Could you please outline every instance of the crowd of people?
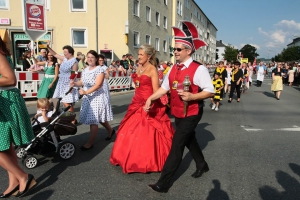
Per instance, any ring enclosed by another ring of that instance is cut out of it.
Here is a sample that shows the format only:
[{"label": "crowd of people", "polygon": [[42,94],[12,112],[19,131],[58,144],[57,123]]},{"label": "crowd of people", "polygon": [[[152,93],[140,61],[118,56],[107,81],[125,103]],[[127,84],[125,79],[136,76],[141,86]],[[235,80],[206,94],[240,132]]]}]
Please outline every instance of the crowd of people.
[{"label": "crowd of people", "polygon": [[[289,67],[289,72],[283,63],[278,63],[268,66],[261,62],[257,66],[237,61],[233,63],[219,61],[211,78],[208,67],[192,59],[193,53],[202,46],[206,46],[206,43],[198,38],[197,30],[192,23],[183,20],[181,29],[173,27],[175,38],[174,55],[176,59],[176,64],[164,61],[160,62],[156,57],[156,52],[154,48],[147,44],[139,46],[138,57],[134,62],[133,56],[129,54],[123,55],[121,60],[112,61],[108,67],[104,56],[91,49],[86,55],[79,52],[75,55],[74,49],[67,45],[62,48],[63,55],[58,54],[47,44],[47,50],[37,57],[28,52],[25,59],[24,70],[36,71],[42,69],[45,73],[45,77],[38,92],[37,113],[41,113],[40,120],[45,122],[49,120],[49,99],[60,98],[65,107],[70,106],[70,112],[74,112],[74,102],[78,102],[80,95],[83,99],[80,110],[79,122],[90,126],[90,136],[87,142],[80,147],[82,151],[87,151],[93,148],[98,132],[99,123],[108,131],[105,140],[111,140],[115,134],[116,139],[111,152],[110,159],[111,164],[122,168],[124,173],[138,173],[161,172],[159,180],[153,184],[149,184],[150,188],[157,192],[169,192],[175,174],[182,160],[184,148],[188,148],[196,165],[196,170],[191,176],[197,179],[210,170],[196,138],[196,128],[202,117],[205,99],[211,99],[212,105],[212,110],[219,111],[220,102],[228,94],[228,103],[232,103],[234,93],[236,93],[236,102],[241,102],[241,94],[249,89],[253,82],[252,78],[253,74],[257,75],[256,86],[260,88],[266,76],[273,79],[271,89],[278,100],[287,76],[290,85],[299,83],[300,65],[296,63]],[[3,130],[0,139],[0,165],[8,171],[9,179],[8,187],[1,196],[2,198],[14,195],[21,196],[25,195],[36,183],[34,176],[26,173],[18,166],[17,158],[13,149],[13,144],[17,145],[28,144],[34,136],[32,131],[28,113],[24,101],[18,89],[14,87],[16,83],[9,52],[0,37],[0,72],[1,76],[0,80],[2,104],[1,110],[8,114],[0,113],[0,126]],[[109,123],[113,118],[113,111],[111,106],[109,85],[107,81],[113,72],[119,72],[131,75],[133,86],[135,90],[132,100],[122,121],[117,131],[112,128]],[[168,108],[175,119],[175,127],[173,127],[167,112]],[[16,108],[12,112],[8,111],[10,101]],[[31,56],[36,66],[43,66],[42,68],[32,67]],[[271,75],[267,72],[272,66]],[[81,77],[77,77],[78,72],[81,72]]]}]

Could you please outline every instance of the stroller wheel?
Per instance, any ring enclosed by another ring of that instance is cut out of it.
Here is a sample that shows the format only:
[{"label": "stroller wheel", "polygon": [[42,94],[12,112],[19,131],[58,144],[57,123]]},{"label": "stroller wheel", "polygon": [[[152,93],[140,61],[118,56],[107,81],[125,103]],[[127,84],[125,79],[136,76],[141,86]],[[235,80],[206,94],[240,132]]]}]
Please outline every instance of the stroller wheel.
[{"label": "stroller wheel", "polygon": [[15,151],[16,154],[19,159],[23,158],[23,157],[25,153],[25,148],[19,147],[17,147]]},{"label": "stroller wheel", "polygon": [[69,159],[74,155],[75,151],[76,151],[75,146],[73,143],[65,141],[66,142],[62,142],[59,146],[58,151],[60,157],[65,160]]},{"label": "stroller wheel", "polygon": [[31,155],[29,155],[24,159],[23,163],[25,166],[26,167],[29,169],[31,169],[37,166],[38,161],[36,157]]}]

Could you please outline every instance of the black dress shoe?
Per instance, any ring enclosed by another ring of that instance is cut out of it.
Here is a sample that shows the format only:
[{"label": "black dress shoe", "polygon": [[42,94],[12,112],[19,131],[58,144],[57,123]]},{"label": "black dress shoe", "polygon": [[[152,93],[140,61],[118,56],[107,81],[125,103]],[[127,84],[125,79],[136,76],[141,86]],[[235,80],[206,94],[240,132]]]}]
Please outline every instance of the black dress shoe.
[{"label": "black dress shoe", "polygon": [[6,194],[2,193],[0,196],[0,198],[9,198],[10,196],[14,196],[18,193],[19,187],[19,185],[17,185],[12,191]]},{"label": "black dress shoe", "polygon": [[36,185],[36,182],[33,175],[32,174],[28,174],[28,176],[25,189],[23,191],[19,191],[16,196],[17,197],[21,197],[25,195],[28,191]]},{"label": "black dress shoe", "polygon": [[231,101],[229,98],[228,103],[231,103],[232,100]]},{"label": "black dress shoe", "polygon": [[209,171],[209,168],[207,164],[205,164],[205,166],[201,169],[197,169],[191,176],[195,178],[198,178],[202,176],[202,174]]},{"label": "black dress shoe", "polygon": [[169,188],[161,187],[157,186],[159,185],[153,184],[151,184],[147,186],[151,187],[150,188],[157,192],[163,193],[167,193]]},{"label": "black dress shoe", "polygon": [[115,133],[115,132],[114,128],[113,130],[110,137],[106,137],[105,140],[111,140],[111,139]]},{"label": "black dress shoe", "polygon": [[84,147],[86,146],[82,146],[79,148],[83,151],[89,150],[93,148],[93,145],[88,148]]}]

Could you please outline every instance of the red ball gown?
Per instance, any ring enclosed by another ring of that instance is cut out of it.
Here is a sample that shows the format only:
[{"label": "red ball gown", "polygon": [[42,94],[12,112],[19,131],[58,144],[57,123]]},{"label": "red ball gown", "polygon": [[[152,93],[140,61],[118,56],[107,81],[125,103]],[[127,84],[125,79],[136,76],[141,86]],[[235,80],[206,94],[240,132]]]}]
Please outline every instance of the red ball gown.
[{"label": "red ball gown", "polygon": [[133,79],[137,86],[132,101],[124,118],[121,122],[111,154],[110,161],[113,165],[118,165],[122,167],[124,173],[131,173],[138,172],[142,173],[153,172],[157,172],[161,171],[168,155],[171,147],[174,130],[170,120],[165,111],[166,107],[162,102],[161,99],[156,100],[148,113],[143,110],[143,107],[148,97],[153,94],[151,78],[146,75],[142,75],[139,77],[134,74]]}]

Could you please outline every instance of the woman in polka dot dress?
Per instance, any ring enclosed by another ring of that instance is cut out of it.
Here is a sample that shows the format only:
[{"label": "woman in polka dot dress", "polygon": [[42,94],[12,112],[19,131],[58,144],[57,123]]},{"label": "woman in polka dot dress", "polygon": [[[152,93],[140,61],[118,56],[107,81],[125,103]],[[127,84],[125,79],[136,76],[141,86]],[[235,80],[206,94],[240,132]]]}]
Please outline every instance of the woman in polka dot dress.
[{"label": "woman in polka dot dress", "polygon": [[34,135],[31,127],[29,115],[23,98],[18,88],[15,88],[16,82],[16,78],[13,70],[13,66],[8,49],[7,49],[5,44],[0,37],[0,103],[0,130],[1,128],[0,137],[0,166],[7,170],[9,178],[9,184],[7,189],[1,194],[0,192],[0,198],[6,198],[12,195],[22,196],[33,186],[36,184],[34,177],[30,174],[25,173],[19,166],[17,158],[12,143],[19,146],[24,144],[28,144],[34,137]]},{"label": "woman in polka dot dress", "polygon": [[78,64],[75,57],[74,56],[74,49],[70,46],[67,45],[63,47],[64,56],[62,56],[58,54],[54,51],[47,44],[47,47],[50,53],[56,57],[56,58],[61,60],[62,62],[59,69],[59,79],[58,81],[52,98],[59,98],[63,97],[61,101],[64,105],[66,107],[70,105],[72,106],[69,110],[70,112],[74,112],[74,108],[71,103],[77,102],[79,99],[78,89],[74,88],[71,93],[65,96],[65,94],[69,89],[71,87],[69,87],[71,71],[77,71],[78,69]]},{"label": "woman in polka dot dress", "polygon": [[[91,134],[89,140],[86,144],[81,147],[82,150],[87,150],[92,148],[96,137],[98,132],[98,123],[104,123],[113,120],[113,115],[109,99],[108,93],[104,89],[105,86],[103,85],[104,79],[104,71],[98,64],[98,54],[94,50],[90,50],[87,54],[87,61],[89,65],[82,73],[81,80],[76,82],[71,81],[71,86],[82,87],[83,85],[83,89],[80,89],[79,94],[84,95],[80,112],[79,122],[85,124],[90,125],[90,130]],[[108,128],[112,131],[111,127]]]}]

